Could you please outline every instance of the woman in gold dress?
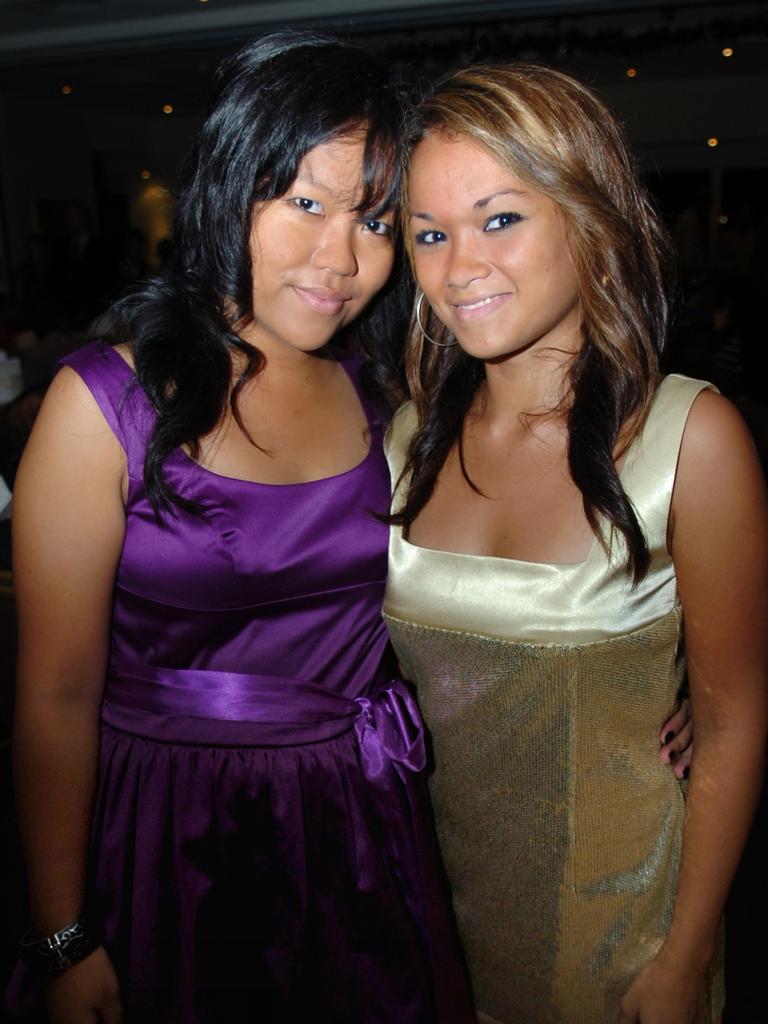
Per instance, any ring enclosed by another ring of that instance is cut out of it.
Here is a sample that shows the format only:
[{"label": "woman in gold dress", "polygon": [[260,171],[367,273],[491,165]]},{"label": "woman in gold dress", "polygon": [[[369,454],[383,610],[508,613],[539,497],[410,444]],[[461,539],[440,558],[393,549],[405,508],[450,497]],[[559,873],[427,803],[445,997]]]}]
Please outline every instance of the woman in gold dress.
[{"label": "woman in gold dress", "polygon": [[[617,123],[590,90],[556,71],[529,65],[467,69],[448,78],[422,104],[412,123],[412,161],[405,204],[406,236],[419,286],[407,356],[413,400],[398,413],[390,433],[389,458],[396,487],[385,612],[396,651],[415,684],[434,745],[432,789],[438,828],[481,1019],[510,1024],[703,1024],[718,1020],[723,1004],[718,922],[757,799],[766,733],[766,578],[768,519],[763,481],[746,429],[732,407],[705,383],[659,372],[660,354],[667,328],[666,236],[638,181]],[[697,744],[687,792],[657,758],[657,734],[673,704],[687,662]]]}]

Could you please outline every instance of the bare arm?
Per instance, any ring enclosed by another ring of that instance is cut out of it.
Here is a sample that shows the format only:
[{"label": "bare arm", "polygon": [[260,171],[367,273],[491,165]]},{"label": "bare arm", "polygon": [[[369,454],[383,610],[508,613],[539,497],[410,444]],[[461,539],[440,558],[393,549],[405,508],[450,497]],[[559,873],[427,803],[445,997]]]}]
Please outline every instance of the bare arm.
[{"label": "bare arm", "polygon": [[[14,757],[20,825],[28,872],[33,923],[40,934],[48,935],[72,921],[83,909],[85,864],[97,762],[98,731],[114,580],[124,534],[124,517],[121,492],[126,466],[122,450],[81,378],[66,368],[54,380],[40,412],[18,472],[14,494],[14,575],[19,617],[18,695],[14,737]],[[54,984],[79,971],[79,964]],[[61,1020],[93,1019],[63,1015]]]},{"label": "bare arm", "polygon": [[696,739],[686,812],[683,852],[674,912],[669,934],[658,957],[641,973],[625,997],[621,1021],[649,1024],[683,1024],[694,1019],[697,995],[713,951],[720,919],[757,802],[764,765],[768,700],[768,506],[762,474],[748,432],[735,410],[717,394],[703,393],[694,403],[685,432],[673,499],[671,543],[683,613],[690,688]]}]

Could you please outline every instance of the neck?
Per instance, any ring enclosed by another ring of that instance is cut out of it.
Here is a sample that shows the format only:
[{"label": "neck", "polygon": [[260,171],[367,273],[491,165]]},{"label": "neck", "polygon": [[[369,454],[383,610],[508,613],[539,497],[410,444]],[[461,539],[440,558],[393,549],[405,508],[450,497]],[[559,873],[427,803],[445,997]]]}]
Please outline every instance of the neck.
[{"label": "neck", "polygon": [[[247,330],[238,332],[244,341],[261,352],[265,359],[265,364],[255,380],[280,389],[300,388],[306,386],[315,387],[322,384],[337,371],[337,362],[326,346],[312,351],[305,351],[286,345],[264,343],[263,339],[253,336]],[[235,358],[234,367],[235,377],[245,364],[244,357],[238,354]]]},{"label": "neck", "polygon": [[481,392],[481,401],[475,411],[492,430],[502,432],[519,429],[521,419],[528,415],[538,416],[556,411],[561,414],[567,406],[569,368],[578,351],[577,346],[572,345],[555,348],[531,348],[500,360],[486,363],[486,380]]}]

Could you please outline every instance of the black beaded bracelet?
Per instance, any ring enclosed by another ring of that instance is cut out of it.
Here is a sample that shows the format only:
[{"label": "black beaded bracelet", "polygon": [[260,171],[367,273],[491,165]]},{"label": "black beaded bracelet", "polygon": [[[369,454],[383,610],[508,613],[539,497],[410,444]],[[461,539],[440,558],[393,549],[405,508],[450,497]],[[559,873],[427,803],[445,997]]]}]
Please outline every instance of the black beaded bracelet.
[{"label": "black beaded bracelet", "polygon": [[41,938],[36,935],[33,929],[29,929],[21,939],[21,954],[23,959],[33,970],[48,976],[58,975],[84,959],[97,948],[101,942],[91,928],[84,914],[50,936]]}]

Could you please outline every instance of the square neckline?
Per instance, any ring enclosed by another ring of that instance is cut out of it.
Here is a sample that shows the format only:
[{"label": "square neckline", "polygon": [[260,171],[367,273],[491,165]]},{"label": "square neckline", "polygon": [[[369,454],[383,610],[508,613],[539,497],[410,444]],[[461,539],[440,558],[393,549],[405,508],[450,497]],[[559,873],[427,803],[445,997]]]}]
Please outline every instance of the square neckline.
[{"label": "square neckline", "polygon": [[[406,546],[417,551],[432,552],[433,554],[493,563],[506,563],[511,565],[547,569],[560,572],[573,571],[584,567],[591,563],[597,549],[607,550],[609,543],[605,537],[593,531],[593,538],[584,558],[574,562],[553,562],[486,554],[477,554],[427,547],[413,543],[404,536],[402,527],[399,527],[400,540]],[[619,481],[624,485],[624,473],[631,462],[631,458],[640,434],[638,434],[624,453],[621,462],[621,466],[617,473]]]},{"label": "square neckline", "polygon": [[[538,568],[561,572],[572,571],[586,567],[591,563],[597,550],[601,548],[610,559],[612,545],[602,532],[594,535],[592,542],[583,560],[576,562],[549,562],[518,558],[508,558],[503,556],[465,553],[436,548],[431,548],[415,544],[404,537],[402,527],[399,527],[400,541],[407,547],[417,551],[430,552],[439,555],[491,563],[505,563],[515,566],[529,567],[533,570]],[[647,429],[665,382],[682,375],[672,373],[662,377],[653,396],[652,402],[642,427],[623,454],[617,475],[626,492],[626,478],[630,473],[638,450],[638,446]],[[601,518],[601,527],[605,524]]]},{"label": "square neckline", "polygon": [[[170,456],[183,459],[186,464],[214,480],[245,487],[270,488],[268,489],[304,488],[340,480],[364,469],[375,454],[375,435],[380,425],[368,401],[362,393],[357,378],[357,356],[350,351],[326,346],[333,361],[342,368],[351,383],[367,424],[368,432],[368,449],[363,459],[351,467],[339,473],[304,481],[295,481],[284,483],[276,483],[254,480],[222,474],[201,464],[179,445],[174,449]],[[125,369],[133,384],[139,387],[149,406],[153,408],[148,397],[140,385],[134,368],[116,347],[102,341],[105,351],[113,355]]]}]

